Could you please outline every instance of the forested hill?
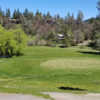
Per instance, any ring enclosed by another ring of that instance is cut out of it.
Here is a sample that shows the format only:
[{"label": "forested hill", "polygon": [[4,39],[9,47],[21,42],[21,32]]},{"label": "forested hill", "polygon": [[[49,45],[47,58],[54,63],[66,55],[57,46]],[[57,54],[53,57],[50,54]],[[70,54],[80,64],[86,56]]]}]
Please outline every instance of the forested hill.
[{"label": "forested hill", "polygon": [[[16,29],[17,24],[18,25],[21,25],[22,28],[27,35],[30,36],[30,41],[29,39],[28,45],[42,45],[53,46],[59,44],[64,44],[67,46],[65,47],[72,46],[76,45],[85,41],[92,40],[94,41],[96,37],[97,38],[98,38],[97,35],[100,31],[99,26],[100,28],[100,19],[94,18],[89,19],[86,21],[84,21],[84,15],[81,10],[79,12],[76,19],[74,16],[74,14],[67,13],[65,18],[60,17],[60,15],[50,16],[52,15],[48,12],[47,14],[42,14],[42,13],[38,11],[34,14],[35,13],[31,12],[27,9],[25,9],[23,13],[18,9],[14,10],[13,14],[11,16],[11,12],[10,9],[7,9],[5,13],[1,8],[0,10],[0,24],[7,29]],[[64,37],[63,41],[59,42],[59,39],[56,37],[60,34],[62,34]]]}]

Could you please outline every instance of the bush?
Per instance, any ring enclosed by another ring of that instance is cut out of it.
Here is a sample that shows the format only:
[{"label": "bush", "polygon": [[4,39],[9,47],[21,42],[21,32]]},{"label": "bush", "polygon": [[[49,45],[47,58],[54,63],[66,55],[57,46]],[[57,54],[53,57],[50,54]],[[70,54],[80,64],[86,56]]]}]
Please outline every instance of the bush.
[{"label": "bush", "polygon": [[19,29],[9,30],[4,29],[0,24],[0,56],[9,57],[13,56],[14,55],[20,55],[21,54],[21,50],[23,47],[24,46],[25,46],[27,38],[25,34],[22,30],[23,29],[17,28]]}]

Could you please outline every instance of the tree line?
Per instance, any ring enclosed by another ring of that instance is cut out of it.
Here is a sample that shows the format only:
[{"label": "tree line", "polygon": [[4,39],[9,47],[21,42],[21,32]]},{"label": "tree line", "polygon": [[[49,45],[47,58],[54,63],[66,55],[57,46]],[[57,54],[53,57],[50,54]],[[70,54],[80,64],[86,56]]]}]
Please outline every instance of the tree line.
[{"label": "tree line", "polygon": [[95,18],[91,18],[87,20],[84,20],[84,15],[82,11],[79,11],[76,18],[75,18],[74,14],[67,13],[65,17],[63,18],[58,14],[54,16],[51,16],[50,12],[47,12],[47,14],[44,14],[37,10],[37,12],[35,13],[31,12],[26,8],[23,13],[18,9],[15,9],[12,15],[10,9],[6,9],[6,11],[3,11],[1,7],[0,10],[0,23],[5,29],[6,30],[16,30],[18,25],[26,34],[29,39],[27,44],[30,46],[35,45],[55,46],[57,46],[59,43],[59,39],[58,41],[57,35],[60,34],[64,35],[63,45],[64,44],[65,44],[67,48],[69,46],[74,46],[84,42],[85,41],[91,40],[92,41],[89,46],[90,46],[96,49],[100,49],[100,1],[98,1],[97,5],[98,13],[99,13],[97,17]]},{"label": "tree line", "polygon": [[33,42],[34,40],[33,44],[38,45],[40,44],[51,45],[56,42],[57,44],[56,35],[59,34],[64,34],[65,38],[65,43],[67,46],[76,45],[79,43],[81,43],[86,40],[90,40],[92,37],[93,26],[90,23],[86,22],[83,20],[84,16],[82,12],[83,11],[79,11],[76,19],[74,16],[74,14],[67,13],[65,18],[60,17],[60,15],[58,14],[54,16],[50,16],[52,15],[48,12],[47,14],[42,14],[41,12],[37,11],[36,14],[35,14],[27,9],[25,9],[23,13],[18,9],[13,12],[12,16],[11,17],[11,13],[10,9],[7,9],[6,12],[0,10],[0,22],[4,27],[8,29],[13,28],[17,25],[15,24],[21,24],[22,27],[26,34],[27,34],[34,37]]}]

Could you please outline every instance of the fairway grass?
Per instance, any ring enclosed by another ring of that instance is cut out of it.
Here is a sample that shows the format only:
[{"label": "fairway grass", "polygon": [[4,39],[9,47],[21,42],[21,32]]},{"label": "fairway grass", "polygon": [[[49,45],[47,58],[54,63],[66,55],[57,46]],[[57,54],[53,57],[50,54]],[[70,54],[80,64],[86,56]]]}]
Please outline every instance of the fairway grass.
[{"label": "fairway grass", "polygon": [[[83,93],[93,92],[96,93],[100,93],[100,56],[99,54],[95,54],[96,51],[92,50],[89,48],[79,49],[81,48],[75,47],[63,49],[59,48],[39,47],[29,47],[24,49],[24,55],[19,57],[15,57],[7,59],[8,58],[0,58],[0,92],[17,93],[31,94],[36,95],[43,96],[48,98],[50,96],[46,95],[43,95],[42,92],[71,92],[78,93],[76,92]],[[67,87],[78,88],[86,90],[87,91],[80,91],[64,90],[58,89],[61,87]],[[91,52],[87,54],[80,52]]]},{"label": "fairway grass", "polygon": [[70,69],[78,69],[76,70],[81,69],[88,69],[95,68],[100,69],[100,60],[98,59],[99,60],[92,58],[88,58],[84,59],[80,58],[81,59],[76,58],[78,59],[72,58],[73,59],[69,58],[70,59],[66,58],[67,59],[59,59],[49,60],[45,62],[44,62],[40,65],[51,69],[67,69],[65,70]]}]

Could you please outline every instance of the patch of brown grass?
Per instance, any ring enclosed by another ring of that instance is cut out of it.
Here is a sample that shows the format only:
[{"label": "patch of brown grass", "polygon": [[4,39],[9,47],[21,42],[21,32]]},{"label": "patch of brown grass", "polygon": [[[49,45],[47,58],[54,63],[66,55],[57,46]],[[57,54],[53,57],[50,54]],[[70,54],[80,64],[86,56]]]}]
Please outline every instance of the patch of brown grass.
[{"label": "patch of brown grass", "polygon": [[84,59],[77,59],[73,58],[75,59],[59,59],[49,60],[47,61],[42,63],[41,66],[42,66],[53,69],[60,69],[73,68],[78,68],[83,69],[86,68],[84,69],[89,68],[100,68],[100,61],[96,59],[91,58],[93,59],[88,58]]}]

